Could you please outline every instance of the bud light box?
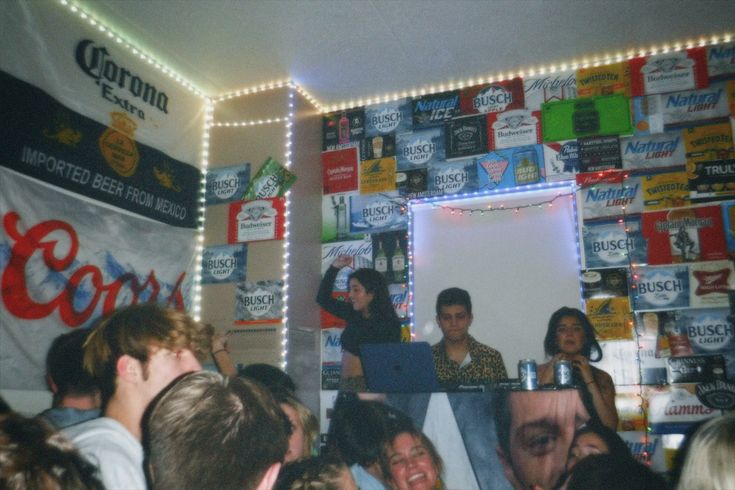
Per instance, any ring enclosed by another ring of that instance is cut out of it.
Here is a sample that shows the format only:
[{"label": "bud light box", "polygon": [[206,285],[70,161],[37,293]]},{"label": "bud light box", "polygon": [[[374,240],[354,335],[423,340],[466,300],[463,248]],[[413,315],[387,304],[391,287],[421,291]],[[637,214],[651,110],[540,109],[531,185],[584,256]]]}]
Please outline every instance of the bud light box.
[{"label": "bud light box", "polygon": [[245,191],[250,179],[250,162],[240,165],[208,169],[206,176],[205,204],[209,205],[227,203],[240,200]]},{"label": "bud light box", "polygon": [[459,92],[455,90],[435,94],[419,96],[412,99],[412,117],[414,130],[427,127],[440,126],[454,117],[460,115]]},{"label": "bud light box", "polygon": [[275,323],[281,320],[283,308],[283,281],[260,281],[256,282],[245,282],[237,285],[235,300],[235,313],[234,317],[237,324]]},{"label": "bud light box", "polygon": [[340,149],[358,143],[364,136],[364,118],[365,114],[363,108],[357,108],[352,110],[337,112],[323,116],[322,121],[322,151]]},{"label": "bud light box", "polygon": [[540,111],[531,111],[524,109],[516,109],[497,113],[487,114],[488,145],[490,150],[509,148],[528,145],[532,145],[541,143],[541,115]]},{"label": "bud light box", "polygon": [[201,284],[207,284],[241,282],[245,280],[246,272],[247,244],[237,244],[235,245],[224,245],[205,248],[202,255],[202,271]]},{"label": "bud light box", "polygon": [[582,235],[584,247],[584,263],[586,268],[599,268],[621,266],[627,266],[629,262],[639,265],[646,264],[647,258],[646,243],[640,231],[640,218],[627,218],[625,222],[621,223],[616,220],[586,222],[582,228]]},{"label": "bud light box", "polygon": [[643,196],[640,176],[630,176],[626,179],[622,171],[606,171],[601,174],[597,172],[577,174],[576,179],[581,188],[581,203],[584,220],[603,217],[620,216],[640,213],[643,208]]},{"label": "bud light box", "polygon": [[532,111],[540,111],[542,103],[558,100],[562,100],[573,99],[577,97],[576,78],[576,74],[574,70],[568,70],[566,71],[532,77],[524,77],[523,81],[524,85],[524,90],[525,108]]},{"label": "bud light box", "polygon": [[711,308],[707,309],[689,309],[682,312],[682,323],[694,355],[720,355],[724,356],[726,368],[726,379],[735,380],[735,327],[728,317],[730,312],[727,308]]},{"label": "bud light box", "polygon": [[404,98],[393,101],[365,106],[365,135],[369,137],[391,133],[395,134],[412,131],[413,127],[412,114],[413,105],[410,98]]},{"label": "bud light box", "polygon": [[477,170],[477,166],[474,159],[431,164],[428,169],[429,181],[429,190],[435,195],[448,195],[474,192],[478,190],[479,182]]},{"label": "bud light box", "polygon": [[478,85],[460,90],[460,105],[461,113],[465,115],[495,113],[515,109],[521,109],[525,107],[523,81],[519,76],[510,80],[506,80],[482,85]]},{"label": "bud light box", "polygon": [[710,206],[678,208],[662,211],[647,212],[642,214],[642,233],[647,242],[648,258],[648,264],[652,265],[704,261],[722,260],[728,257],[726,249],[723,227],[721,208],[715,204]]},{"label": "bud light box", "polygon": [[628,137],[620,140],[623,169],[630,170],[662,168],[686,165],[686,160],[683,137],[680,130],[672,130],[660,134]]},{"label": "bud light box", "polygon": [[706,52],[704,47],[695,47],[682,52],[671,52],[663,54],[634,58],[628,61],[631,72],[631,90],[633,96],[637,96],[697,89],[705,87],[709,84],[706,63]]},{"label": "bud light box", "polygon": [[722,260],[724,261],[702,262],[689,265],[690,283],[690,307],[694,308],[713,307],[728,307],[730,304],[728,295],[729,291],[735,291],[735,271],[732,263],[728,260]]},{"label": "bud light box", "polygon": [[546,179],[550,182],[568,180],[574,179],[576,173],[579,172],[579,149],[577,140],[570,140],[544,144],[544,160],[546,172]]},{"label": "bud light box", "polygon": [[446,160],[444,131],[444,127],[435,127],[397,135],[396,140],[396,146],[397,166],[398,170],[404,170],[423,167],[427,167],[430,163],[434,163]]},{"label": "bud light box", "polygon": [[447,122],[444,129],[445,133],[446,160],[455,159],[484,154],[488,151],[486,121],[486,116],[482,115],[474,115],[455,118]]},{"label": "bud light box", "polygon": [[351,196],[350,201],[351,220],[350,228],[353,233],[376,233],[406,229],[408,225],[408,216],[403,206],[403,200],[397,192],[392,192],[362,196]]},{"label": "bud light box", "polygon": [[663,310],[685,308],[689,308],[689,274],[687,266],[673,266],[641,267],[637,268],[637,277],[633,280],[636,288],[633,292],[633,309],[637,311],[648,310]]},{"label": "bud light box", "polygon": [[545,181],[545,170],[543,162],[543,145],[531,145],[523,147],[494,151],[476,160],[480,191],[499,189],[538,183]]},{"label": "bud light box", "polygon": [[707,47],[707,68],[710,81],[727,78],[732,78],[735,74],[735,42],[716,45]]},{"label": "bud light box", "polygon": [[346,149],[321,152],[323,194],[330,194],[354,191],[358,191],[358,152],[357,148],[348,148]]}]

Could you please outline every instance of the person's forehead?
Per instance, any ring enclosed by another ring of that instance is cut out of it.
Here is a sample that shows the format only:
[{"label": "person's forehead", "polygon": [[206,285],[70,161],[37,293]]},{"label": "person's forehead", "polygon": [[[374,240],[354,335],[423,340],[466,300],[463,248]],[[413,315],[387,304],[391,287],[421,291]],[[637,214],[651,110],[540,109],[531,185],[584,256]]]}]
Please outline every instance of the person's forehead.
[{"label": "person's forehead", "polygon": [[564,390],[560,391],[513,391],[509,397],[509,404],[513,425],[517,425],[531,421],[539,417],[552,418],[563,418],[567,417],[574,418],[582,416],[584,411],[579,394],[576,390]]},{"label": "person's forehead", "polygon": [[452,304],[450,305],[442,305],[440,309],[440,315],[449,315],[466,314],[467,310],[464,305],[456,304]]}]

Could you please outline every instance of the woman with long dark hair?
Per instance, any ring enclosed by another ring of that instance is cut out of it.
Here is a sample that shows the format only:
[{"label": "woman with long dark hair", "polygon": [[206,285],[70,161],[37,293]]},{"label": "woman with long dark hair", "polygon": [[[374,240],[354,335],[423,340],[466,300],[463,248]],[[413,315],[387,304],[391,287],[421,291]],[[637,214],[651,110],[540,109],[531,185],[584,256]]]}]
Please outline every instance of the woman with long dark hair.
[{"label": "woman with long dark hair", "polygon": [[545,384],[554,383],[554,364],[561,360],[571,361],[575,383],[588,393],[593,407],[601,423],[616,431],[619,417],[615,405],[615,387],[611,376],[606,372],[591,365],[590,361],[595,362],[602,359],[602,351],[596,338],[593,326],[587,316],[581,311],[575,308],[563,307],[553,313],[549,321],[544,343],[545,354],[552,359],[538,367],[538,383]]},{"label": "woman with long dark hair", "polygon": [[349,303],[332,298],[332,292],[338,272],[343,268],[351,264],[353,257],[349,255],[338,255],[324,275],[317,296],[317,303],[328,312],[345,320],[347,325],[341,336],[342,355],[341,380],[341,389],[357,391],[366,389],[360,354],[360,345],[367,344],[401,342],[401,325],[390,298],[387,285],[382,275],[373,269],[364,268],[358,269],[351,274],[348,279],[349,293]]}]

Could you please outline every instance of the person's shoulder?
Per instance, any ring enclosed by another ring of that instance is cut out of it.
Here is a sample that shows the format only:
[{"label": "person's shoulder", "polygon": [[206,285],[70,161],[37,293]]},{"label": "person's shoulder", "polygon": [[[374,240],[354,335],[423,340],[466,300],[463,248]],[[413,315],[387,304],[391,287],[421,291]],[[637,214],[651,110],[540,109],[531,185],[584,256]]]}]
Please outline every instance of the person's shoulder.
[{"label": "person's shoulder", "polygon": [[86,446],[95,446],[104,447],[117,441],[128,444],[132,441],[138,441],[120,423],[113,419],[108,417],[100,417],[95,419],[80,423],[61,430],[63,434],[79,447]]},{"label": "person's shoulder", "polygon": [[482,353],[495,357],[502,357],[501,353],[497,350],[489,346],[478,341],[474,337],[470,337],[473,348]]}]

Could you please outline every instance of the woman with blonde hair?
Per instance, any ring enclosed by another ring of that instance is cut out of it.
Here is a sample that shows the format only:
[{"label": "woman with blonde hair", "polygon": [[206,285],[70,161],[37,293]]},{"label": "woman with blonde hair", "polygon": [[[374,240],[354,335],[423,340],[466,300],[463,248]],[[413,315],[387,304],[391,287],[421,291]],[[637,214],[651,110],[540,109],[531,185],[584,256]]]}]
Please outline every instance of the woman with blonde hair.
[{"label": "woman with blonde hair", "polygon": [[735,411],[709,420],[696,430],[690,442],[685,456],[677,489],[682,490],[730,490],[735,489],[735,439]]}]

